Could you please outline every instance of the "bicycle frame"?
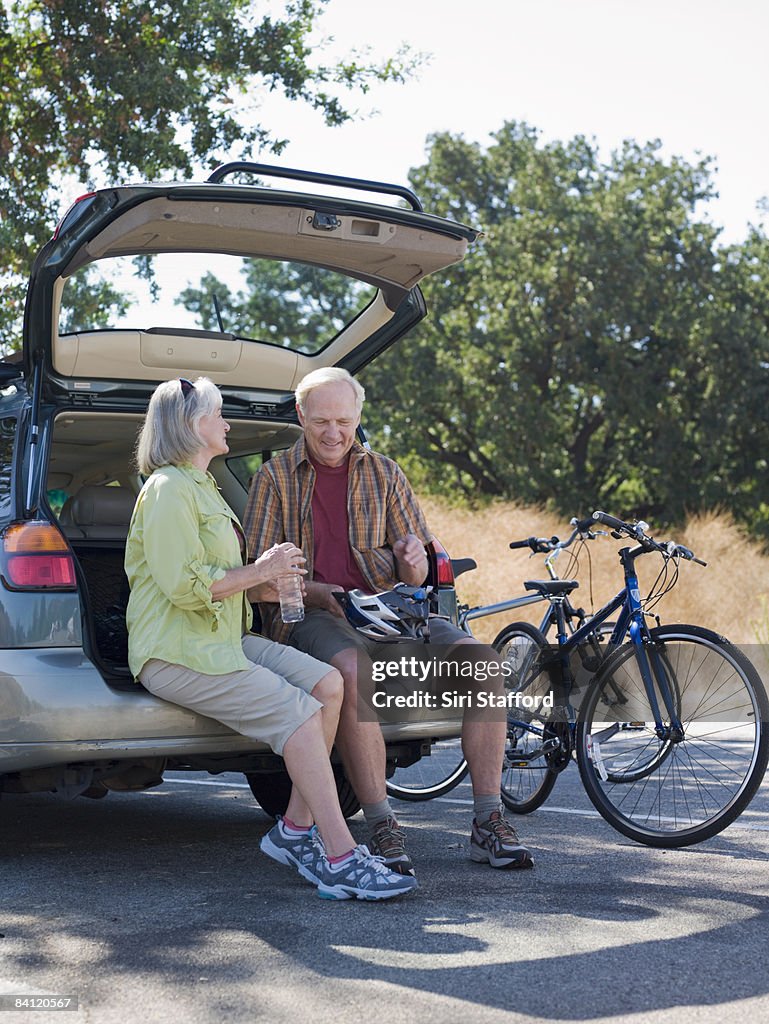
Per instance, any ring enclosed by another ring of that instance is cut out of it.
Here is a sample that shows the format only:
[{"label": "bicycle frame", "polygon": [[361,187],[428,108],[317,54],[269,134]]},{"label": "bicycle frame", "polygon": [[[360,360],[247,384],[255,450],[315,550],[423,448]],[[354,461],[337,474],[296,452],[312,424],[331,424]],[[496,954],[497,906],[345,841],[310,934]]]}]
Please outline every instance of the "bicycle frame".
[{"label": "bicycle frame", "polygon": [[[634,648],[642,679],[655,719],[655,732],[660,739],[677,742],[683,739],[683,730],[660,655],[652,646],[653,674],[647,654],[648,642],[648,629],[645,624],[638,579],[635,569],[635,559],[646,550],[640,546],[634,548],[621,548],[618,554],[623,567],[625,582],[624,588],[572,633],[568,635],[562,599],[554,599],[551,606],[556,618],[557,642],[565,679],[570,680],[569,656],[582,643],[588,641],[597,628],[619,610],[619,614],[608,644],[616,647],[628,636]],[[659,702],[654,687],[655,676],[671,726],[663,725]]]},{"label": "bicycle frame", "polygon": [[[470,607],[459,605],[458,621],[460,628],[465,628],[465,623],[474,619],[489,616],[508,611],[516,610],[525,606],[547,600],[544,596],[538,593],[533,593],[490,605]],[[548,611],[545,623],[551,612]]]},{"label": "bicycle frame", "polygon": [[[649,631],[645,621],[634,560],[641,554],[648,553],[648,548],[640,544],[633,548],[623,548],[618,552],[624,573],[624,588],[585,621],[585,615],[571,604],[568,593],[548,595],[536,592],[490,605],[470,607],[459,605],[457,621],[461,628],[471,633],[469,623],[474,619],[511,611],[544,601],[549,605],[538,628],[545,634],[554,622],[563,680],[569,687],[574,683],[568,658],[585,643],[594,641],[596,630],[618,613],[607,644],[610,649],[618,647],[627,638],[633,646],[641,677],[655,722],[655,732],[660,740],[678,743],[685,737],[663,659],[654,645],[649,643]],[[558,579],[553,563],[561,550],[569,546],[585,527],[583,522],[566,541],[557,543],[546,559],[545,563],[550,579]],[[562,741],[571,746],[575,724],[574,711],[566,695],[566,709],[568,716],[568,738],[562,735]],[[509,719],[509,725],[540,734],[540,729],[531,723]],[[670,725],[664,725],[658,691]],[[575,618],[582,623],[575,630],[571,624]],[[547,743],[559,743],[551,738]]]}]

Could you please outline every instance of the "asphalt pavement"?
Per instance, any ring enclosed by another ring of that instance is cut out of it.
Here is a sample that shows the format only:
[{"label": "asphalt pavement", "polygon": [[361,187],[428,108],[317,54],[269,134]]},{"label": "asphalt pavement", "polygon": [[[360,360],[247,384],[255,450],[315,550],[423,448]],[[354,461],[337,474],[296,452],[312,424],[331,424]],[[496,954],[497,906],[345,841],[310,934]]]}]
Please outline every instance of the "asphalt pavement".
[{"label": "asphalt pavement", "polygon": [[[706,843],[678,851],[655,850],[632,843],[613,831],[588,804],[573,765],[559,780],[546,806],[516,823],[536,853],[532,871],[499,872],[468,860],[470,796],[466,783],[441,801],[397,805],[421,884],[415,895],[383,904],[320,901],[312,887],[259,852],[258,841],[271,824],[239,776],[173,775],[156,791],[65,801],[51,795],[5,796],[0,800],[2,883],[0,930],[0,1024],[30,1020],[98,1024],[232,1022],[281,1024],[386,1021],[451,1024],[549,1021],[740,1024],[769,1018],[769,973],[766,967],[769,908],[769,783],[735,825]],[[76,998],[78,1010],[7,1010],[11,996]],[[357,838],[366,839],[360,815],[351,823]]]}]

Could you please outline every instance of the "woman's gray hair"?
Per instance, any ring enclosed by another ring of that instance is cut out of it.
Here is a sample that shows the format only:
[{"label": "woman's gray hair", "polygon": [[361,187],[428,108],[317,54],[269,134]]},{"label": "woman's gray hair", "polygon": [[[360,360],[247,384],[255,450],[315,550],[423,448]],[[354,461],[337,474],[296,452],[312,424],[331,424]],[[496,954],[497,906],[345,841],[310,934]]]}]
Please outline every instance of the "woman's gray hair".
[{"label": "woman's gray hair", "polygon": [[198,432],[198,426],[202,417],[214,414],[222,407],[222,396],[216,385],[209,378],[199,377],[191,387],[183,387],[179,379],[163,382],[155,390],[150,400],[145,420],[137,441],[136,460],[140,473],[147,476],[160,467],[168,465],[179,465],[190,461],[202,446],[202,440]]},{"label": "woman's gray hair", "polygon": [[340,367],[325,367],[308,373],[299,383],[295,392],[296,404],[304,415],[306,399],[310,392],[316,388],[326,384],[345,382],[351,386],[355,395],[357,413],[361,412],[363,403],[365,399],[365,391],[363,387],[347,370]]}]

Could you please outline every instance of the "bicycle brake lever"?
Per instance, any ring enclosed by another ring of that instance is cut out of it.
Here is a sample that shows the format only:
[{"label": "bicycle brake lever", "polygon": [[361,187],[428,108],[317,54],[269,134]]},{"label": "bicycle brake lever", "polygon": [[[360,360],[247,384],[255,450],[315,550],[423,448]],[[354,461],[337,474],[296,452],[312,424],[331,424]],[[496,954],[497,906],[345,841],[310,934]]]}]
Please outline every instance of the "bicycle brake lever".
[{"label": "bicycle brake lever", "polygon": [[691,550],[682,545],[670,541],[665,545],[668,555],[673,556],[677,554],[686,559],[704,567],[707,567],[707,562],[697,558]]},{"label": "bicycle brake lever", "polygon": [[678,545],[678,549],[681,553],[683,557],[700,565],[706,568],[707,563],[697,558],[690,549],[686,548],[682,545]]},{"label": "bicycle brake lever", "polygon": [[592,516],[581,520],[575,517],[569,523],[581,533],[591,533],[595,521]]}]

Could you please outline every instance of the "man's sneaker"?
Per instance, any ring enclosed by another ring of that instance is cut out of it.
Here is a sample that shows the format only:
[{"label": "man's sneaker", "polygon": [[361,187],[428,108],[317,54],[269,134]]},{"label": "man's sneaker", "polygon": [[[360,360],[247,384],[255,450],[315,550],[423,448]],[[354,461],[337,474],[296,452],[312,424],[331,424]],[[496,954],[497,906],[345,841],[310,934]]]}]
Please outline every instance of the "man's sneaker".
[{"label": "man's sneaker", "polygon": [[391,870],[406,876],[414,876],[414,870],[412,862],[405,849],[405,834],[394,817],[390,816],[376,823],[370,835],[369,846],[371,853],[381,858],[386,866]]},{"label": "man's sneaker", "polygon": [[473,861],[487,863],[496,868],[533,868],[533,859],[530,850],[521,843],[514,829],[499,812],[494,811],[488,821],[479,825],[476,820],[473,821],[470,846],[470,856]]},{"label": "man's sneaker", "polygon": [[315,826],[307,833],[297,836],[288,835],[283,831],[282,818],[278,820],[271,830],[262,837],[260,847],[263,852],[283,865],[295,867],[303,878],[316,885],[320,882],[319,864],[325,859],[325,852],[321,838]]},{"label": "man's sneaker", "polygon": [[332,866],[325,857],[320,867],[320,880],[318,886],[318,895],[324,899],[343,900],[354,898],[361,900],[382,900],[407,894],[419,887],[416,878],[399,873],[388,868],[380,858],[371,854],[365,845],[358,845],[352,852],[352,856],[338,867]]}]

